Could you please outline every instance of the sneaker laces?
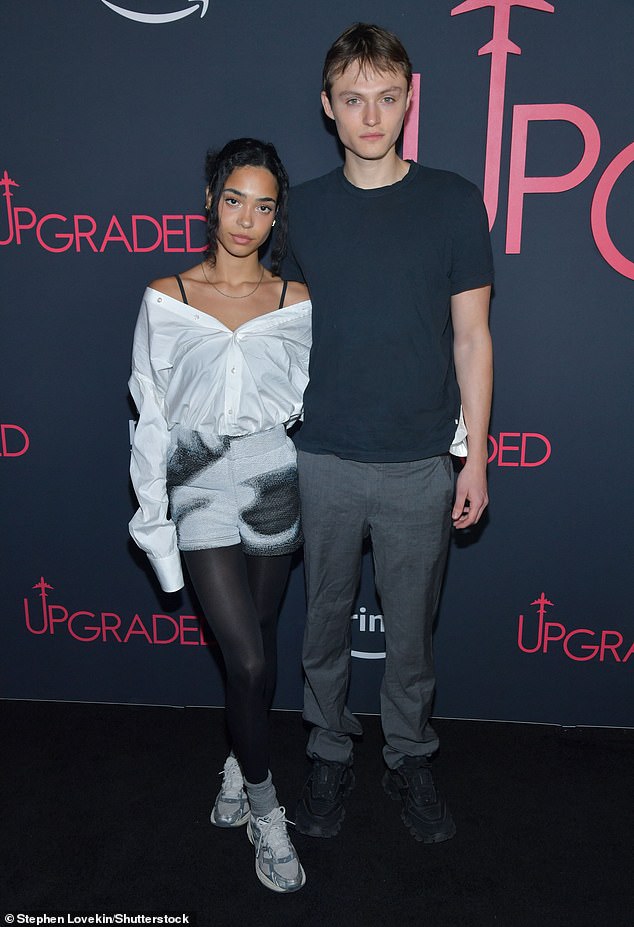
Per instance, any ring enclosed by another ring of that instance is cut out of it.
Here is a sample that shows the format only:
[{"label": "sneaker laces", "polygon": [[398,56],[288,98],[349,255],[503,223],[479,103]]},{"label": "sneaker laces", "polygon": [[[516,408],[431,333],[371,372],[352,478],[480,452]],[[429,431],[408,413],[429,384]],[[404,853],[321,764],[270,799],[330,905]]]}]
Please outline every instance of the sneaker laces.
[{"label": "sneaker laces", "polygon": [[410,792],[414,801],[426,804],[434,804],[438,799],[431,771],[428,766],[421,766],[410,769],[406,775]]},{"label": "sneaker laces", "polygon": [[333,801],[341,786],[342,780],[346,772],[346,768],[343,764],[335,762],[331,762],[320,759],[315,759],[314,762],[312,776],[312,786],[311,790],[314,798]]},{"label": "sneaker laces", "polygon": [[239,765],[235,757],[229,756],[225,762],[223,770],[218,774],[223,776],[223,780],[221,788],[223,798],[240,798],[244,787],[243,778]]},{"label": "sneaker laces", "polygon": [[284,859],[294,852],[286,828],[287,823],[294,824],[285,818],[285,808],[281,806],[274,809],[266,816],[257,818],[257,826],[259,830],[259,846],[266,845],[271,851],[276,860]]}]

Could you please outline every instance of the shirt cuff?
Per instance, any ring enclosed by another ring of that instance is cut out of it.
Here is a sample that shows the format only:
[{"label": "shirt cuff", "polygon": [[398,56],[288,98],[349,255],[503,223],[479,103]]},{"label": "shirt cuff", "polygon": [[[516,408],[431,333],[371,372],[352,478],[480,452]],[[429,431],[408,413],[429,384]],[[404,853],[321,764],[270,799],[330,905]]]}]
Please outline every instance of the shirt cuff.
[{"label": "shirt cuff", "polygon": [[461,405],[459,419],[456,423],[457,427],[449,452],[451,454],[458,457],[468,457],[468,444],[467,439],[468,433],[464,418],[463,409]]},{"label": "shirt cuff", "polygon": [[184,585],[180,553],[177,552],[167,557],[158,559],[148,557],[151,565],[154,570],[163,591],[168,593],[180,590]]}]

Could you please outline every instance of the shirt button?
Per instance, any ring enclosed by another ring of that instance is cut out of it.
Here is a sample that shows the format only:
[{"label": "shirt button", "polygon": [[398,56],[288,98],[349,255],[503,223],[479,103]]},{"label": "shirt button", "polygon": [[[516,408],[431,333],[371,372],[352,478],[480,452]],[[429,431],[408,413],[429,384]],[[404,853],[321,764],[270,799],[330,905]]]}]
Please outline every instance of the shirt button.
[{"label": "shirt button", "polygon": [[236,373],[236,368],[235,366],[231,368],[231,373],[234,374]]},{"label": "shirt button", "polygon": [[197,313],[195,314],[194,315],[194,319],[197,320],[200,318],[199,314]]},{"label": "shirt button", "polygon": [[161,303],[162,301],[162,297],[158,297],[157,300],[157,302]]},{"label": "shirt button", "polygon": [[233,414],[233,409],[229,408],[227,411],[228,414]]}]

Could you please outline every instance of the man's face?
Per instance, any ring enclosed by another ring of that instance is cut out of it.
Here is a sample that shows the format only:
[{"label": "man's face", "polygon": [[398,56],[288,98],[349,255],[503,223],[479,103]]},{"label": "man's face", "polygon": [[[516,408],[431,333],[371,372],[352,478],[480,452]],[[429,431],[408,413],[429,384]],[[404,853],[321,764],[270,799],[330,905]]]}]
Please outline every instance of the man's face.
[{"label": "man's face", "polygon": [[330,100],[325,92],[321,93],[322,104],[326,115],[334,120],[340,140],[348,152],[362,160],[379,160],[385,157],[394,147],[401,131],[404,118],[411,101],[412,91],[401,72],[362,70],[353,64],[333,81]]}]

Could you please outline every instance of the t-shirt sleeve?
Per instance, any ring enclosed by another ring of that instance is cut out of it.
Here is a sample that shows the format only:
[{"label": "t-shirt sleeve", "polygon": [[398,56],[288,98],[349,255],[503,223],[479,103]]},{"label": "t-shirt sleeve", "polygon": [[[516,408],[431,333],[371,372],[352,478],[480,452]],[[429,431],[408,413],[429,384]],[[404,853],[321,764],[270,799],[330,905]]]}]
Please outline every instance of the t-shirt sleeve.
[{"label": "t-shirt sleeve", "polygon": [[451,271],[450,278],[452,295],[493,283],[494,272],[487,213],[479,190],[475,186],[470,184],[461,210],[457,210],[455,224],[452,231]]},{"label": "t-shirt sleeve", "polygon": [[298,281],[304,283],[306,282],[300,267],[292,249],[290,238],[285,256],[282,261],[280,273],[283,279],[291,281]]},{"label": "t-shirt sleeve", "polygon": [[288,226],[287,243],[285,255],[282,261],[280,273],[283,279],[306,283],[302,270],[294,250],[293,232],[296,221],[294,218],[296,214],[294,207],[294,195],[292,189],[289,196],[288,217]]}]

